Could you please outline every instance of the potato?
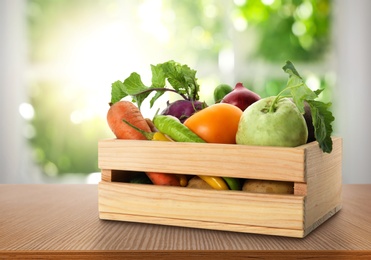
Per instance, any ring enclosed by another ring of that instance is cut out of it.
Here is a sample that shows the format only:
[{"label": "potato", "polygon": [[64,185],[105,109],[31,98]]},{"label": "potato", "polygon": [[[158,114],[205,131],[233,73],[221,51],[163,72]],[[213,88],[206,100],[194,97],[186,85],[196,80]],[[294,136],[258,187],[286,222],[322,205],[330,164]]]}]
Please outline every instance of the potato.
[{"label": "potato", "polygon": [[206,189],[213,189],[210,185],[203,180],[197,176],[195,176],[189,180],[188,183],[187,188],[191,188]]},{"label": "potato", "polygon": [[256,180],[250,179],[252,180],[246,180],[244,183],[242,190],[248,192],[259,193],[280,194],[293,194],[294,192],[294,186],[293,182],[274,181],[266,180]]}]

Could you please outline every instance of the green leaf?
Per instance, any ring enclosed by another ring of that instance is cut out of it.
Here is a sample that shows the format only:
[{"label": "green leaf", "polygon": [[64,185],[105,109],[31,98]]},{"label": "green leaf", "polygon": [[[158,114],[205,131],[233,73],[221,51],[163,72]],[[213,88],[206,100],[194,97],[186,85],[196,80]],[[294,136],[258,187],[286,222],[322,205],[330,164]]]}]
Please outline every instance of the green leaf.
[{"label": "green leaf", "polygon": [[310,88],[305,85],[307,84],[302,83],[301,85],[297,85],[296,87],[291,88],[291,94],[295,103],[299,109],[299,110],[303,115],[304,111],[304,101],[307,100],[313,100],[318,97],[315,92],[313,92]]},{"label": "green leaf", "polygon": [[[177,93],[185,99],[192,100],[199,100],[199,87],[196,76],[196,71],[191,69],[187,65],[183,65],[171,60],[167,62],[151,66],[152,77],[151,86],[147,86],[143,83],[139,74],[134,72],[126,79],[122,82],[118,81],[112,84],[111,99],[112,101],[116,102],[127,96],[131,96],[133,102],[137,102],[139,108],[144,101],[149,95],[150,93],[155,92],[155,94],[150,101],[150,108],[154,105],[155,101],[167,91],[171,91]],[[166,88],[166,81],[170,84],[172,88]]]},{"label": "green leaf", "polygon": [[199,90],[199,85],[197,84],[196,71],[191,69],[186,65],[182,65],[173,61],[168,61],[170,62],[163,63],[162,66],[164,72],[168,81],[171,85],[179,94],[184,95],[190,100],[198,100],[199,98],[198,94]]},{"label": "green leaf", "polygon": [[321,95],[320,94],[320,92],[321,94],[324,89],[318,89],[314,91],[317,96]]},{"label": "green leaf", "polygon": [[160,97],[166,92],[164,91],[157,91],[150,101],[150,108],[152,108],[156,100]]},{"label": "green leaf", "polygon": [[121,81],[117,81],[113,83],[112,82],[111,93],[111,104],[113,104],[119,101],[123,98],[127,96],[127,94],[124,90],[124,87],[122,82]]},{"label": "green leaf", "polygon": [[308,104],[309,104],[312,116],[312,119],[315,131],[315,136],[321,148],[325,152],[330,153],[332,150],[332,142],[331,135],[333,130],[331,124],[335,119],[332,113],[329,109],[332,103],[324,103],[319,101],[311,100],[307,100]]},{"label": "green leaf", "polygon": [[289,74],[289,77],[286,88],[283,90],[290,89],[292,97],[297,107],[301,113],[304,113],[304,100],[309,104],[312,116],[312,120],[315,131],[315,136],[318,143],[323,152],[331,153],[332,149],[332,142],[331,135],[333,130],[331,125],[335,118],[334,117],[329,109],[332,103],[324,103],[320,101],[315,100],[322,91],[321,89],[313,91],[307,86],[302,78],[297,71],[293,64],[288,60],[282,70]]},{"label": "green leaf", "polygon": [[123,91],[127,94],[133,96],[133,101],[138,103],[138,107],[139,109],[143,101],[150,93],[151,92],[144,92],[149,89],[148,88],[148,87],[144,85],[139,74],[134,72],[133,72],[128,78],[124,80],[123,85]]},{"label": "green leaf", "polygon": [[302,79],[300,75],[297,71],[295,67],[291,61],[286,61],[286,63],[283,67],[282,69],[291,76],[292,75],[294,75],[299,78]]},{"label": "green leaf", "polygon": [[166,77],[161,65],[161,64],[159,65],[155,65],[157,66],[151,65],[152,79],[152,86],[150,87],[157,88],[161,88],[165,87],[166,79]]},{"label": "green leaf", "polygon": [[289,79],[287,84],[287,88],[289,88],[291,92],[292,97],[299,110],[303,115],[304,112],[304,101],[307,100],[313,100],[318,97],[317,93],[312,91],[305,83],[295,68],[293,64],[289,61],[287,61],[285,66],[283,68],[284,71],[289,74]]},{"label": "green leaf", "polygon": [[[157,92],[155,94],[150,101],[150,108],[152,108],[156,100],[160,97],[165,93],[166,80],[166,76],[164,72],[161,64],[159,64],[155,66],[153,65],[151,65],[152,77],[152,84],[150,88]],[[161,89],[165,89],[163,91],[159,90]]]},{"label": "green leaf", "polygon": [[135,72],[134,72],[126,79],[125,79],[123,83],[124,87],[124,91],[129,95],[134,95],[138,93],[148,89],[149,88],[145,86],[141,80],[141,78],[139,74]]}]

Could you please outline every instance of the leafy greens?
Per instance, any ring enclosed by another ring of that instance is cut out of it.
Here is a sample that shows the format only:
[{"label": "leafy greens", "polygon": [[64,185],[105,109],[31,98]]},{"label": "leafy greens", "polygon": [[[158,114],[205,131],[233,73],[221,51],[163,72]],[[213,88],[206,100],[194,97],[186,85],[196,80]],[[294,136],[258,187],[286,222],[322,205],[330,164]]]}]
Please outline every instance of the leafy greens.
[{"label": "leafy greens", "polygon": [[292,99],[296,105],[301,113],[304,113],[304,101],[306,101],[309,105],[312,117],[312,120],[315,132],[314,132],[316,140],[318,141],[319,145],[323,152],[330,153],[332,150],[332,141],[331,136],[333,129],[331,124],[335,119],[330,110],[329,109],[332,104],[330,103],[326,103],[316,100],[315,100],[322,91],[320,90],[312,91],[305,83],[295,68],[292,62],[287,61],[283,69],[288,75],[289,73],[289,77],[286,88],[283,90],[290,90]]},{"label": "leafy greens", "polygon": [[[111,97],[111,104],[115,103],[128,96],[132,96],[133,102],[137,103],[139,108],[144,100],[154,91],[156,92],[150,101],[150,108],[154,105],[155,101],[167,91],[178,93],[183,99],[194,101],[199,99],[199,91],[200,87],[197,82],[196,71],[191,69],[186,65],[182,65],[172,60],[167,62],[155,65],[151,65],[152,79],[151,85],[147,86],[142,82],[141,77],[138,73],[134,72],[127,78],[123,81],[117,81],[112,84]],[[172,89],[166,86],[167,81],[171,85]]]}]

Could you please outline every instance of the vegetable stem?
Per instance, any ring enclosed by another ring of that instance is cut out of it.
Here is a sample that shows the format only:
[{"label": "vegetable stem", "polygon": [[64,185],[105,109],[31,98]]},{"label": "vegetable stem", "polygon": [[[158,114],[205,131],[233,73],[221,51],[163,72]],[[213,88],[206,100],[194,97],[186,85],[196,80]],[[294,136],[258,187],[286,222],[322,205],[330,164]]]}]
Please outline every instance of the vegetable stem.
[{"label": "vegetable stem", "polygon": [[146,139],[151,140],[153,139],[155,133],[151,132],[147,132],[135,126],[126,120],[124,119],[122,119],[123,122],[127,124],[131,127],[134,128],[134,129],[142,134],[143,134],[144,137],[146,137]]},{"label": "vegetable stem", "polygon": [[[269,113],[273,113],[274,112],[274,108],[279,99],[282,98],[282,94],[286,91],[290,89],[299,87],[304,84],[302,83],[299,84],[294,86],[292,86],[286,87],[278,93],[274,100],[273,101],[268,111]],[[285,97],[292,97],[292,95],[288,95]]]},{"label": "vegetable stem", "polygon": [[281,97],[278,95],[277,95],[271,104],[270,109],[269,107],[268,113],[273,113],[274,111],[275,104],[279,101],[277,100]]},{"label": "vegetable stem", "polygon": [[179,94],[182,98],[186,100],[190,100],[190,98],[189,98],[185,95],[173,89],[167,88],[150,88],[145,90],[144,90],[140,92],[133,94],[133,96],[137,96],[143,94],[154,91],[165,91],[163,92],[168,91],[173,92]]}]

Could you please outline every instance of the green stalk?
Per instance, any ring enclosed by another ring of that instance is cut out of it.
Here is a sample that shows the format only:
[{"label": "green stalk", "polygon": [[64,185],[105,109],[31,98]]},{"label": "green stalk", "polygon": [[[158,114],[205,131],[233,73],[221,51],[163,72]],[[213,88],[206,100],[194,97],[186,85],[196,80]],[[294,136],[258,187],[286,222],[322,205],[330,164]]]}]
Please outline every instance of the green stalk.
[{"label": "green stalk", "polygon": [[[148,89],[138,92],[134,94],[131,95],[133,96],[137,96],[148,93],[148,92],[157,91],[161,91],[165,92],[168,91],[176,93],[182,97],[182,98],[186,100],[190,100],[187,96],[181,93],[180,93],[174,89],[166,88],[148,88]],[[189,94],[188,95],[189,97]]]},{"label": "green stalk", "polygon": [[145,139],[152,140],[154,136],[154,133],[152,132],[147,132],[135,126],[126,120],[124,119],[122,119],[122,121],[134,129],[142,134],[143,134],[144,138],[145,137],[147,138]]},{"label": "green stalk", "polygon": [[[288,90],[292,88],[295,88],[301,85],[303,85],[303,83],[301,83],[298,85],[292,86],[284,88],[283,90],[279,92],[273,101],[268,111],[269,113],[273,113],[274,112],[274,108],[279,99],[281,98],[283,93]],[[292,97],[292,95],[288,95],[287,97]]]}]

